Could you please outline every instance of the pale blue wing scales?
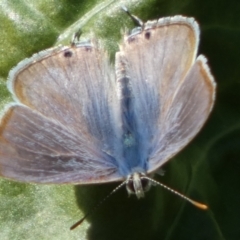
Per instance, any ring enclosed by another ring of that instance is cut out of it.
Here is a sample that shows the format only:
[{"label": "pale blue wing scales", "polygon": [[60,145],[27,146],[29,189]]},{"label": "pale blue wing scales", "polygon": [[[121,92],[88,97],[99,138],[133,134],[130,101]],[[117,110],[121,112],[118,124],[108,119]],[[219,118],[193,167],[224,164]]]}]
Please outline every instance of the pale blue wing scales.
[{"label": "pale blue wing scales", "polygon": [[79,137],[77,132],[71,132],[64,126],[45,117],[32,110],[27,107],[19,105],[12,105],[6,112],[1,122],[0,135],[0,175],[12,179],[25,182],[52,183],[90,183],[114,181],[120,179],[115,163],[114,159],[110,156],[96,148],[93,143],[90,143]]},{"label": "pale blue wing scales", "polygon": [[[116,89],[114,83],[114,74],[107,60],[106,54],[93,44],[65,47],[52,49],[38,53],[31,58],[23,61],[15,68],[10,73],[8,86],[16,101],[28,107],[29,119],[23,117],[20,110],[22,107],[14,107],[13,110],[7,110],[0,127],[1,147],[2,154],[8,159],[8,166],[15,165],[14,161],[21,163],[21,159],[11,159],[11,152],[15,150],[11,146],[8,151],[2,146],[7,146],[5,139],[7,135],[14,142],[16,138],[21,139],[21,134],[15,133],[14,128],[6,127],[13,124],[17,125],[18,122],[27,133],[27,125],[35,113],[31,113],[31,110],[39,113],[46,122],[51,122],[53,131],[59,126],[62,128],[61,135],[65,130],[72,138],[76,137],[76,141],[79,145],[78,152],[73,151],[74,157],[78,163],[78,168],[68,171],[69,176],[67,180],[71,180],[70,174],[78,176],[73,178],[71,182],[78,180],[83,183],[98,182],[100,178],[107,182],[113,179],[120,179],[121,177],[116,171],[118,167],[116,160],[118,157],[119,136],[121,135],[119,107],[116,96]],[[37,147],[31,154],[26,154],[26,162],[28,162],[39,167],[39,171],[52,170],[52,162],[58,161],[59,157],[64,157],[69,151],[65,152],[65,140],[56,133],[56,136],[52,136],[53,145],[55,140],[57,144],[53,146],[59,148],[57,152],[58,157],[52,157],[54,154],[54,147],[47,153],[46,158],[42,157],[46,149],[38,155]],[[60,177],[57,179],[50,177],[44,181],[52,182],[56,181],[61,182]],[[51,133],[51,129],[41,129],[43,137],[47,137],[43,134]],[[21,152],[21,144],[23,141],[15,146],[19,155]],[[69,161],[63,161],[63,170],[69,167]],[[45,164],[35,160],[40,157]],[[112,176],[109,172],[109,163],[111,166]],[[81,165],[85,174],[81,176]],[[5,163],[4,156],[1,160],[1,164]],[[92,168],[84,168],[90,163]],[[43,179],[36,177],[37,181],[43,181]],[[51,163],[47,164],[47,159],[51,159]],[[18,180],[24,180],[20,175]],[[106,173],[104,176],[104,168],[106,168]],[[86,159],[85,154],[90,154]],[[31,141],[31,133],[28,133]],[[27,170],[31,173],[31,167]],[[34,128],[39,129],[37,124]],[[99,175],[97,168],[100,167]],[[16,115],[11,115],[12,111]],[[36,140],[32,135],[33,141]],[[96,161],[96,167],[93,166]],[[29,147],[28,152],[32,149]],[[64,174],[61,170],[59,173]],[[88,177],[85,177],[87,172]],[[47,143],[50,144],[51,140]]]},{"label": "pale blue wing scales", "polygon": [[191,141],[200,130],[207,119],[212,109],[215,98],[215,83],[213,78],[206,63],[206,59],[202,56],[199,56],[194,64],[189,71],[185,79],[174,95],[173,100],[166,114],[161,117],[161,135],[154,137],[154,144],[149,159],[149,169],[153,171],[176,154]]},{"label": "pale blue wing scales", "polygon": [[[204,84],[202,88],[204,92],[202,96],[208,96],[203,103],[207,109],[202,116],[203,120],[195,123],[196,119],[192,118],[188,118],[192,131],[180,136],[175,130],[180,130],[176,128],[172,131],[172,123],[176,121],[181,121],[182,113],[187,109],[182,105],[180,108],[176,109],[175,104],[184,99],[178,99],[176,94],[190,80],[186,78],[195,61],[199,38],[199,31],[197,23],[191,18],[187,18],[179,16],[170,18],[165,18],[146,23],[143,30],[136,32],[130,36],[126,36],[120,50],[116,55],[116,62],[117,78],[120,83],[127,82],[129,99],[131,103],[128,108],[128,116],[134,124],[133,128],[139,140],[139,165],[146,171],[150,172],[161,166],[165,162],[174,155],[198,132],[200,127],[207,117],[210,111],[209,105],[211,105],[214,93],[214,87],[210,88],[205,87],[214,85],[211,75],[204,64],[202,69],[196,73],[198,78],[193,81],[198,85]],[[192,88],[187,88],[185,92],[180,92],[188,96],[193,98],[194,102],[202,103],[201,97],[191,95]],[[179,137],[179,143],[167,141],[169,135]],[[174,114],[174,110],[178,110],[180,115]],[[191,107],[189,115],[194,113]],[[169,148],[166,147],[166,141],[169,145]],[[184,144],[177,145],[183,141]],[[170,115],[174,117],[172,120]],[[180,123],[179,128],[182,127]]]},{"label": "pale blue wing scales", "polygon": [[54,120],[67,127],[71,131],[78,132],[79,136],[84,138],[85,133],[93,137],[85,140],[96,142],[104,150],[112,154],[116,143],[114,140],[118,130],[115,126],[116,121],[118,124],[119,117],[118,108],[115,95],[114,74],[107,59],[107,55],[96,46],[91,44],[47,50],[35,55],[27,61],[25,61],[10,73],[9,88],[15,96],[16,100],[43,114],[45,116]]}]

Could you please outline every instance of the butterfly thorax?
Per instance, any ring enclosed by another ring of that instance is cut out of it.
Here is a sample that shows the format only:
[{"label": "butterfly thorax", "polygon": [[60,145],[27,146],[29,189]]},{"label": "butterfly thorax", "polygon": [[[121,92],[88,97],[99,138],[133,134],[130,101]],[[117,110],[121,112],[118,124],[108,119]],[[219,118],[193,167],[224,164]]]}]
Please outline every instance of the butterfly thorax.
[{"label": "butterfly thorax", "polygon": [[122,66],[118,72],[118,81],[121,111],[122,113],[121,117],[122,123],[122,156],[124,160],[124,164],[120,168],[121,174],[127,176],[135,172],[133,169],[138,168],[142,170],[138,172],[147,172],[147,161],[146,154],[147,156],[146,146],[143,146],[145,139],[143,140],[141,127],[139,125],[139,117],[134,110],[135,100],[136,102],[136,96],[132,91],[131,82],[128,76],[126,76],[126,68],[125,63],[123,58],[119,63]]}]

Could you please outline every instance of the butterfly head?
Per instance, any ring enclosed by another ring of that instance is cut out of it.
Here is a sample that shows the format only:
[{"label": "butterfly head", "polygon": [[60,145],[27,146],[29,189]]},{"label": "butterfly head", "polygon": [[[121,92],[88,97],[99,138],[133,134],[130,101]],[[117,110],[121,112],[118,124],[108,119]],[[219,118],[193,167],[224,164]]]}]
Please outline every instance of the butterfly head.
[{"label": "butterfly head", "polygon": [[150,179],[147,179],[145,174],[141,172],[134,172],[134,173],[128,176],[126,183],[126,187],[128,194],[134,194],[138,197],[136,198],[140,198],[144,197],[144,193],[150,189],[151,183],[149,180]]}]

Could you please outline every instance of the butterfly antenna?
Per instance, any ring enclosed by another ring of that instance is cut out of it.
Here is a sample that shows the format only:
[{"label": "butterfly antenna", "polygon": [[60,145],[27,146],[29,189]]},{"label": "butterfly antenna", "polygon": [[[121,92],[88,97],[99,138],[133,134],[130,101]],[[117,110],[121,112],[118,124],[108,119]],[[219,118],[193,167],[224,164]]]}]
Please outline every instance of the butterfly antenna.
[{"label": "butterfly antenna", "polygon": [[143,177],[153,183],[162,187],[177,195],[182,198],[189,202],[195,206],[203,210],[209,209],[208,208],[208,206],[204,204],[200,203],[189,198],[175,190],[174,190],[163,184],[150,178],[146,177]]},{"label": "butterfly antenna", "polygon": [[130,13],[128,9],[124,6],[121,7],[123,11],[127,13],[128,16],[132,19],[134,23],[142,28],[143,28],[144,24],[142,20],[136,16]]},{"label": "butterfly antenna", "polygon": [[82,218],[70,227],[70,230],[72,230],[76,228],[77,227],[82,224],[82,223],[86,218],[97,210],[106,200],[121,188],[125,185],[126,185],[127,180],[123,182],[118,186],[114,189],[104,198],[97,204]]}]

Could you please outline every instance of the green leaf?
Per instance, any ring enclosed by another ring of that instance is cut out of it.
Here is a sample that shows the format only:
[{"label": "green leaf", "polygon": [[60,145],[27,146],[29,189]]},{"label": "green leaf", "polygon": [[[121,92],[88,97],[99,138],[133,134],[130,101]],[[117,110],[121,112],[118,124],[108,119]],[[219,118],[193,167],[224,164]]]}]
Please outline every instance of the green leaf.
[{"label": "green leaf", "polygon": [[121,30],[127,28],[131,29],[135,26],[121,9],[123,5],[127,6],[131,12],[145,21],[151,19],[180,14],[197,18],[201,28],[201,35],[200,52],[207,56],[209,64],[218,84],[216,103],[210,118],[198,136],[179,154],[164,166],[165,175],[156,179],[196,200],[207,204],[210,208],[206,211],[197,209],[182,199],[159,187],[152,187],[144,199],[138,200],[133,196],[129,199],[125,189],[119,190],[79,227],[73,231],[68,230],[70,226],[88,212],[114,188],[118,185],[112,184],[85,186],[68,186],[25,184],[0,179],[0,239],[58,239],[91,239],[95,240],[146,239],[163,239],[168,240],[183,239],[240,240],[239,220],[240,212],[239,208],[240,198],[240,114],[240,50],[239,46],[240,38],[240,2],[232,0],[224,1],[194,0],[147,0],[121,0],[117,1],[111,0],[52,0],[0,0],[0,109],[11,100],[11,96],[6,87],[7,76],[10,69],[23,59],[29,57],[35,53],[58,44],[69,44],[72,36],[80,27],[83,32],[82,38],[90,38],[93,34],[100,39],[103,45],[107,50],[112,60],[121,40]]}]

